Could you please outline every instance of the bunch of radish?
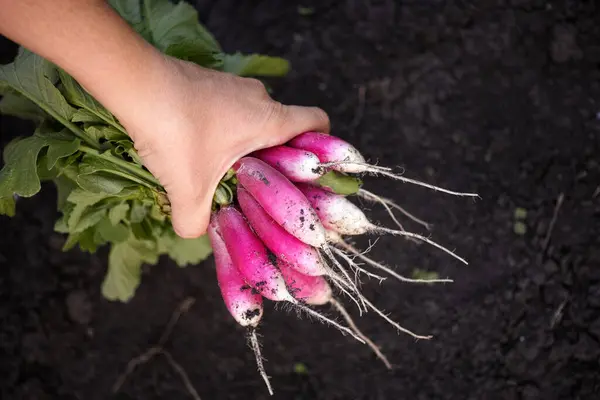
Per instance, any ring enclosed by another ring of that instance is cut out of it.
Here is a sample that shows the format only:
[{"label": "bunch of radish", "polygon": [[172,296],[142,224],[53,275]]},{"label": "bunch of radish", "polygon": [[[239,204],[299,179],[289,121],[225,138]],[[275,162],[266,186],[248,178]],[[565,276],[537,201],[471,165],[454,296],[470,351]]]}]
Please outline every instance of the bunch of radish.
[{"label": "bunch of radish", "polygon": [[[374,343],[360,332],[339,300],[334,297],[334,290],[346,296],[355,303],[361,313],[372,310],[401,331],[420,339],[430,339],[405,329],[388,317],[361,293],[359,275],[364,274],[381,280],[385,278],[358,265],[353,258],[359,258],[367,264],[402,281],[415,282],[452,282],[448,279],[421,280],[405,278],[390,268],[373,260],[346,241],[343,237],[367,234],[392,234],[426,242],[450,254],[466,264],[465,260],[427,238],[405,230],[392,213],[393,207],[416,221],[425,224],[391,201],[361,188],[360,174],[382,175],[398,180],[417,184],[456,195],[477,196],[471,193],[457,193],[412,180],[393,173],[391,169],[369,164],[355,147],[338,137],[315,132],[307,132],[296,137],[284,145],[257,151],[237,161],[220,183],[215,195],[214,207],[208,233],[214,250],[217,278],[226,307],[237,322],[248,329],[250,342],[255,353],[259,371],[272,395],[272,389],[262,362],[256,331],[263,314],[263,298],[276,302],[285,302],[300,310],[349,334],[362,343],[369,345],[387,367],[392,366]],[[347,197],[352,194],[379,203],[384,206],[398,227],[393,229],[375,224]],[[349,326],[342,325],[312,308],[330,303],[341,315]]]}]

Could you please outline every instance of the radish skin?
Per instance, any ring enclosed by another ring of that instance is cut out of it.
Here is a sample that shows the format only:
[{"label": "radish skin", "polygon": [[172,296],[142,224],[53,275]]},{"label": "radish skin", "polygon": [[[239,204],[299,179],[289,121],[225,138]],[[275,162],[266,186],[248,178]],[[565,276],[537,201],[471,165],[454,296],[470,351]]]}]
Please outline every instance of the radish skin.
[{"label": "radish skin", "polygon": [[296,304],[296,301],[287,290],[284,279],[276,265],[277,261],[275,257],[270,256],[266,247],[254,233],[238,209],[233,206],[229,206],[220,209],[217,214],[219,227],[225,244],[233,262],[241,274],[257,293],[273,301],[289,301]]},{"label": "radish skin", "polygon": [[325,236],[325,230],[311,204],[297,187],[293,184],[282,174],[264,162],[252,157],[244,157],[234,165],[238,181],[276,222],[288,232],[303,242],[314,247],[319,248],[327,244]]},{"label": "radish skin", "polygon": [[336,194],[313,185],[305,184],[297,184],[297,186],[309,201],[315,210],[323,225],[326,229],[335,231],[343,235],[357,235],[367,233],[369,230],[370,222],[361,210],[344,196]]},{"label": "radish skin", "polygon": [[208,234],[213,250],[215,261],[217,280],[224,302],[228,310],[239,325],[246,327],[256,327],[262,318],[263,312],[263,305],[262,296],[252,291],[245,281],[243,277],[235,266],[228,252],[224,241],[220,234],[217,219],[213,214],[208,229]]},{"label": "radish skin", "polygon": [[257,158],[263,161],[280,172],[292,182],[308,182],[316,180],[320,178],[324,172],[320,165],[320,159],[314,154],[308,151],[287,146],[280,145],[260,150],[253,152],[250,156]]},{"label": "radish skin", "polygon": [[359,235],[367,233],[384,233],[402,236],[419,240],[427,243],[443,251],[464,263],[468,265],[467,261],[446,248],[423,236],[410,232],[390,229],[373,224],[359,208],[343,196],[335,194],[311,185],[303,184],[297,184],[298,188],[304,193],[318,214],[324,226],[328,229],[342,235]]},{"label": "radish skin", "polygon": [[317,155],[320,161],[325,164],[332,163],[331,168],[341,172],[347,172],[351,173],[358,172],[364,172],[362,167],[357,169],[356,164],[365,164],[365,159],[355,147],[338,137],[317,132],[306,132],[297,136],[288,142],[289,146],[311,152]]},{"label": "radish skin", "polygon": [[354,173],[369,173],[375,175],[382,175],[392,179],[425,187],[434,190],[457,196],[472,197],[479,197],[477,193],[456,192],[416,180],[404,177],[399,174],[393,173],[391,168],[378,166],[367,163],[356,147],[338,137],[317,132],[307,132],[297,136],[288,142],[289,146],[309,151],[317,155],[321,162],[320,166],[324,169],[333,169],[341,172]]},{"label": "radish skin", "polygon": [[258,340],[256,329],[263,315],[263,305],[262,296],[253,291],[247,284],[237,268],[234,264],[228,252],[226,244],[221,235],[217,214],[212,214],[208,230],[208,235],[212,246],[215,259],[217,278],[221,293],[226,306],[230,313],[240,325],[248,328],[248,338],[254,353],[258,370],[270,394],[273,395],[273,390],[265,370]]},{"label": "radish skin", "polygon": [[327,303],[333,294],[331,288],[323,276],[309,276],[301,273],[289,265],[288,263],[282,262],[280,265],[280,269],[287,285],[295,298],[307,304],[314,305],[322,305]]},{"label": "radish skin", "polygon": [[237,196],[240,207],[246,218],[256,234],[260,238],[267,248],[271,251],[281,260],[290,264],[293,268],[306,275],[315,276],[327,274],[327,270],[317,250],[313,247],[301,241],[281,227],[276,221],[271,218],[261,206],[240,183],[237,187]]}]

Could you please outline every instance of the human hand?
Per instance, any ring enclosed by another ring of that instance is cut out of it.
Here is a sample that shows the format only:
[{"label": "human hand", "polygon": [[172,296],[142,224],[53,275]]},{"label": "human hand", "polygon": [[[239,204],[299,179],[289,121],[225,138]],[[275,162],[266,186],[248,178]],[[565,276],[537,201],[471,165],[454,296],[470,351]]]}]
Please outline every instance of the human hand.
[{"label": "human hand", "polygon": [[312,107],[287,106],[273,100],[260,81],[202,68],[194,64],[162,55],[162,60],[154,65],[153,77],[138,91],[135,99],[129,98],[136,105],[116,107],[114,112],[129,133],[144,164],[166,189],[172,208],[172,223],[177,234],[186,238],[196,237],[206,232],[211,210],[211,202],[219,181],[229,168],[241,157],[256,150],[280,144],[303,132],[312,130],[329,132],[329,119],[323,110]]}]

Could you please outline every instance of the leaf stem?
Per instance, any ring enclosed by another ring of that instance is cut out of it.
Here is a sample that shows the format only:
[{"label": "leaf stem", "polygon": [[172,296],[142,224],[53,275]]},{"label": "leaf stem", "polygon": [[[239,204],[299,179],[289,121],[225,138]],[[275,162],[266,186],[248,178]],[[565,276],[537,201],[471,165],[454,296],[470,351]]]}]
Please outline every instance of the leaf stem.
[{"label": "leaf stem", "polygon": [[121,167],[129,172],[135,176],[140,178],[151,185],[149,188],[153,189],[161,186],[157,179],[150,173],[145,170],[134,165],[126,161],[114,156],[109,152],[101,152],[93,148],[83,145],[81,145],[79,150],[87,154],[104,159],[112,163]]}]

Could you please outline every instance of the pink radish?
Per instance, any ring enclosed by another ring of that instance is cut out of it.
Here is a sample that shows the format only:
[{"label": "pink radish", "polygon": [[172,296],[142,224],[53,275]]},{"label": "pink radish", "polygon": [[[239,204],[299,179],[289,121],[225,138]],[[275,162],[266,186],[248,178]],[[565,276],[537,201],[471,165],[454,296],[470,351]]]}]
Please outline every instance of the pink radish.
[{"label": "pink radish", "polygon": [[243,216],[234,206],[229,206],[220,209],[217,214],[219,227],[227,249],[233,262],[247,282],[261,295],[273,301],[288,301],[295,303],[296,301],[287,290],[284,279],[276,265],[276,259],[270,255],[265,246],[250,228]]},{"label": "pink radish", "polygon": [[212,214],[208,230],[208,234],[214,254],[218,284],[225,304],[230,313],[241,326],[248,327],[248,338],[254,353],[258,369],[261,376],[265,383],[270,394],[273,395],[273,391],[268,377],[265,370],[258,340],[256,333],[256,329],[263,315],[263,308],[262,297],[251,289],[246,283],[244,279],[234,264],[229,254],[224,240],[221,235],[217,216]]},{"label": "pink radish", "polygon": [[325,228],[339,233],[343,235],[357,235],[366,233],[371,230],[370,223],[362,211],[345,197],[331,192],[313,185],[305,184],[297,184],[297,186],[307,198],[315,210],[322,223]]},{"label": "pink radish", "polygon": [[325,169],[333,169],[341,172],[354,173],[370,173],[376,175],[382,175],[397,180],[425,187],[434,190],[458,196],[475,197],[480,197],[475,193],[466,193],[453,191],[401,176],[392,172],[391,168],[378,166],[366,163],[365,159],[354,146],[338,137],[317,132],[306,132],[297,136],[288,142],[289,146],[315,153],[321,162],[320,166]]},{"label": "pink radish", "polygon": [[308,304],[313,305],[322,305],[328,302],[332,295],[331,288],[323,276],[309,276],[301,273],[285,262],[281,262],[280,267],[283,277],[295,298]]},{"label": "pink radish", "polygon": [[356,148],[347,142],[335,136],[325,134],[316,132],[307,132],[299,135],[289,141],[288,145],[292,147],[312,152],[317,155],[322,164],[335,163],[331,168],[343,172],[364,172],[364,167],[359,167],[356,165],[365,164],[365,159]]},{"label": "pink radish", "polygon": [[310,203],[298,188],[293,184],[282,174],[266,163],[253,157],[244,157],[235,164],[236,176],[238,181],[275,221],[288,232],[303,242],[314,247],[321,248],[327,245],[324,228]]},{"label": "pink radish", "polygon": [[314,276],[327,274],[327,269],[324,264],[318,251],[313,247],[301,241],[285,230],[270,217],[261,206],[248,192],[240,183],[237,187],[237,196],[240,207],[246,218],[256,234],[262,241],[280,260],[290,263],[293,268],[306,275]]},{"label": "pink radish", "polygon": [[319,165],[320,161],[316,155],[307,151],[286,146],[276,146],[256,151],[250,155],[263,161],[280,172],[292,182],[308,182],[319,179],[324,171]]},{"label": "pink radish", "polygon": [[213,214],[208,229],[208,234],[213,249],[215,261],[217,280],[225,305],[238,324],[245,327],[251,326],[256,327],[261,319],[263,312],[262,296],[254,291],[246,282],[243,277],[233,263],[219,230],[217,219]]},{"label": "pink radish", "polygon": [[449,250],[425,237],[414,233],[400,230],[395,230],[373,224],[359,208],[343,196],[335,194],[309,184],[297,184],[297,186],[306,196],[311,203],[325,227],[342,235],[358,235],[368,233],[386,233],[394,235],[399,235],[423,241],[451,255],[462,262],[468,264],[466,260],[458,256]]}]

